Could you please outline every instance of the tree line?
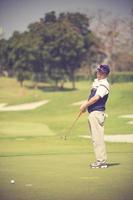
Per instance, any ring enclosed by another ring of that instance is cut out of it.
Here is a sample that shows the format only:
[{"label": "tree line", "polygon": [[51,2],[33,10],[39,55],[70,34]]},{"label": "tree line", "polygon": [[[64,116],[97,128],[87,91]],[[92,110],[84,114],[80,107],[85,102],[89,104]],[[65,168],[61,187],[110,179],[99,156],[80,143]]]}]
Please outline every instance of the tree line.
[{"label": "tree line", "polygon": [[15,31],[11,37],[7,40],[3,39],[0,40],[0,70],[1,74],[6,71],[9,76],[15,76],[22,86],[25,79],[31,79],[37,82],[40,81],[54,81],[56,86],[57,86],[59,82],[63,83],[66,79],[72,81],[73,89],[75,86],[75,74],[76,70],[80,68],[83,62],[84,64],[88,60],[96,60],[95,56],[91,50],[94,45],[96,50],[97,48],[96,41],[95,37],[89,28],[89,18],[84,14],[78,13],[60,13],[57,17],[56,12],[52,11],[47,13],[46,13],[44,17],[28,26],[28,30],[22,33]]}]

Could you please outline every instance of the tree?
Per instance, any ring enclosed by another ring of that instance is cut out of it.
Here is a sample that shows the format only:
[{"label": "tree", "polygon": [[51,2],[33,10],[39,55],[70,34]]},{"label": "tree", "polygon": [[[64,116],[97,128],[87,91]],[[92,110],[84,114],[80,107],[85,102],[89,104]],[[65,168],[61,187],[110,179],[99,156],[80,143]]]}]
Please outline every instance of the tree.
[{"label": "tree", "polygon": [[[131,13],[131,17],[129,16],[125,18],[126,17],[123,17],[113,16],[112,13],[108,12],[104,10],[99,10],[95,16],[92,23],[91,28],[95,35],[99,38],[101,45],[101,50],[106,53],[107,56],[105,57],[104,62],[110,64],[111,68],[111,72],[114,73],[120,69],[120,65],[121,61],[121,56],[118,55],[127,55],[127,57],[131,57],[129,56],[132,55],[132,41],[133,31],[132,33],[133,28],[132,17],[132,11]],[[126,64],[123,63],[124,66],[121,66],[122,69],[126,71],[128,63]],[[130,61],[131,63],[131,59],[129,59]]]},{"label": "tree", "polygon": [[1,39],[0,42],[0,74],[2,75],[4,71],[6,71],[8,67],[8,52],[9,54],[8,49],[8,41],[4,39]]},{"label": "tree", "polygon": [[64,69],[66,73],[69,77],[69,78],[72,82],[73,86],[73,90],[75,87],[75,72],[80,66],[83,59],[84,57],[85,59],[85,54],[86,52],[84,46],[84,42],[82,36],[70,27],[65,27],[67,28],[66,33],[63,38],[59,41],[59,50],[61,57],[61,63],[64,67]]},{"label": "tree", "polygon": [[56,16],[55,11],[53,11],[46,13],[46,14],[44,18],[44,21],[47,23],[52,23],[56,22]]},{"label": "tree", "polygon": [[60,14],[58,18],[56,17],[54,12],[51,12],[45,15],[44,19],[41,19],[40,23],[32,24],[32,27],[30,24],[30,30],[34,32],[41,37],[41,43],[40,47],[41,51],[40,52],[42,56],[44,63],[45,68],[44,70],[50,79],[55,80],[56,86],[58,85],[58,82],[64,80],[67,75],[69,79],[72,80],[73,84],[73,88],[75,88],[75,72],[80,66],[83,60],[84,60],[89,49],[92,44],[92,34],[88,29],[88,18],[84,15],[76,13],[77,14],[66,13],[68,14],[62,13]]},{"label": "tree", "polygon": [[[46,80],[50,79],[55,81],[57,87],[58,83],[64,81],[66,78],[72,81],[73,88],[75,88],[75,73],[80,67],[83,61],[85,61],[92,44],[94,44],[93,35],[89,29],[89,20],[86,15],[79,13],[61,13],[58,18],[53,10],[52,12],[46,13],[46,15],[38,21],[33,23],[28,26],[28,31],[21,33],[15,31],[11,38],[7,41],[7,45],[6,49],[7,51],[8,61],[7,65],[8,71],[12,70],[16,76],[22,87],[24,79],[27,79],[27,73],[31,73],[34,80],[38,81],[42,80],[42,76]],[[2,48],[4,49],[4,45]]]},{"label": "tree", "polygon": [[9,40],[9,45],[10,49],[9,58],[13,66],[14,73],[17,77],[17,80],[20,81],[21,86],[23,85],[23,81],[28,78],[27,74],[39,72],[41,72],[41,68],[40,65],[41,60],[39,56],[38,49],[39,44],[40,41],[34,35],[29,32],[23,32],[25,33],[18,34],[14,33],[12,37]]},{"label": "tree", "polygon": [[89,29],[89,21],[88,17],[84,14],[78,13],[66,13],[68,14],[61,13],[59,17],[59,21],[62,21],[64,26],[63,30],[64,34],[64,37],[60,44],[60,48],[62,57],[63,58],[62,61],[65,67],[65,69],[68,75],[70,80],[72,81],[73,87],[74,89],[75,87],[75,73],[81,66],[82,62],[86,60],[88,55],[88,50],[89,52],[90,48],[94,42],[93,37],[93,35]]}]

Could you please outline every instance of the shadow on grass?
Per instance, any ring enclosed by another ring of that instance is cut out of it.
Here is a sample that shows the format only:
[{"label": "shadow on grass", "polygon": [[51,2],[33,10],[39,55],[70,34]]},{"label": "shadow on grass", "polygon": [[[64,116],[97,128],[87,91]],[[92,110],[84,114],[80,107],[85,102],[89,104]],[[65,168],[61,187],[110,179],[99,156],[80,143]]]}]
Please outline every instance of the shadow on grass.
[{"label": "shadow on grass", "polygon": [[[36,88],[45,92],[62,92],[75,91],[78,89],[74,88],[76,89],[70,88],[64,88],[66,87],[62,88],[53,86],[39,86]],[[34,86],[25,86],[29,89],[34,89]]]},{"label": "shadow on grass", "polygon": [[120,163],[108,163],[108,167],[111,167],[120,165]]}]

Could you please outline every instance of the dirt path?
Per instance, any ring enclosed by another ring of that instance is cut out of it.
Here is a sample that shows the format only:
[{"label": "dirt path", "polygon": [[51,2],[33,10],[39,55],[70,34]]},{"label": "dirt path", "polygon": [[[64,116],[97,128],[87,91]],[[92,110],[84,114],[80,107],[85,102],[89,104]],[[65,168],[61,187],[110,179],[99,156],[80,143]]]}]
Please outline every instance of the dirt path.
[{"label": "dirt path", "polygon": [[31,110],[35,109],[43,105],[48,103],[50,101],[48,100],[45,100],[37,102],[23,104],[10,106],[6,106],[8,105],[5,103],[0,104],[0,111],[18,111]]}]

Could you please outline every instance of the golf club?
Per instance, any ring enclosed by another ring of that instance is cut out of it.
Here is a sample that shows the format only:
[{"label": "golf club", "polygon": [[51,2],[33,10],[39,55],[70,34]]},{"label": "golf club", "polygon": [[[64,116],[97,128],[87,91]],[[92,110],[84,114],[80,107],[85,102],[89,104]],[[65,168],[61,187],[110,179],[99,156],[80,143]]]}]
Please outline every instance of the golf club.
[{"label": "golf club", "polygon": [[67,134],[65,134],[64,139],[66,140],[68,135],[70,134],[74,126],[78,120],[81,115],[82,115],[82,111],[80,111],[76,117],[72,124],[68,129]]}]

